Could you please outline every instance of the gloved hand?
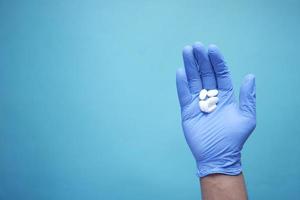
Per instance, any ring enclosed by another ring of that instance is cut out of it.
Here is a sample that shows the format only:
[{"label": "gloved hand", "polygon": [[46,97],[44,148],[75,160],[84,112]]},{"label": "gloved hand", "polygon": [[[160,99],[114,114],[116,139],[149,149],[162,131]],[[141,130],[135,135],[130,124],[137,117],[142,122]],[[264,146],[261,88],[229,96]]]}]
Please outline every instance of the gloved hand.
[{"label": "gloved hand", "polygon": [[[229,70],[218,48],[214,45],[210,45],[207,51],[201,43],[196,43],[192,46],[186,46],[183,51],[184,68],[178,69],[176,75],[177,90],[181,109],[182,125],[186,140],[196,160],[198,171],[197,173],[200,178],[210,174],[217,173],[232,175],[237,175],[241,173],[241,151],[245,142],[256,126],[256,100],[255,77],[250,74],[246,76],[240,89],[239,104],[235,98]],[[198,105],[199,101],[198,97],[200,89],[219,89],[218,99],[219,99],[216,110],[211,113],[202,113]]]}]

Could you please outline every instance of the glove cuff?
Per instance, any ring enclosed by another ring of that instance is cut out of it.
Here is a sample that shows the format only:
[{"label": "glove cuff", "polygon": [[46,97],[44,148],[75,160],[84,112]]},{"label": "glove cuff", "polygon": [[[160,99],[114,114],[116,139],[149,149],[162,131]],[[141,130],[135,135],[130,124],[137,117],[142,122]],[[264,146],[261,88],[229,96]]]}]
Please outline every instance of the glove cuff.
[{"label": "glove cuff", "polygon": [[210,162],[204,162],[206,163],[201,162],[197,162],[197,168],[198,168],[197,172],[197,176],[201,178],[202,177],[212,174],[217,174],[217,173],[221,174],[232,175],[238,175],[242,172],[242,168],[241,163],[240,154],[234,159],[231,157],[229,160],[228,158]]}]

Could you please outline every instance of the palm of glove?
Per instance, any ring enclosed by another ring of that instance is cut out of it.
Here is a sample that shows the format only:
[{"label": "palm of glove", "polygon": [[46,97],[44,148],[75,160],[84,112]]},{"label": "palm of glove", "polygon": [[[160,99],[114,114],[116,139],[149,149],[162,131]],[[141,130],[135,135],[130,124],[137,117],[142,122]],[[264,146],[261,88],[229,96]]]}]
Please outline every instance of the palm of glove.
[{"label": "palm of glove", "polygon": [[[185,47],[183,54],[185,69],[177,70],[177,86],[179,99],[181,107],[182,125],[186,140],[196,160],[198,168],[198,175],[201,177],[211,173],[235,174],[240,172],[240,153],[244,143],[255,127],[256,122],[255,111],[255,80],[253,75],[247,75],[240,91],[240,104],[235,100],[229,72],[224,60],[216,46],[210,46],[207,54],[201,43],[197,43],[192,47]],[[200,111],[198,98],[199,92],[202,88],[211,89],[217,88],[220,91],[218,96],[219,100],[216,110],[211,113],[204,113]]]},{"label": "palm of glove", "polygon": [[255,126],[255,120],[252,116],[247,116],[240,112],[239,107],[235,99],[232,91],[226,92],[222,90],[219,94],[219,102],[217,108],[214,112],[207,114],[200,111],[198,104],[199,101],[196,95],[191,104],[182,110],[182,125],[187,142],[197,162],[206,161],[213,158],[217,158],[219,152],[231,154],[238,154],[241,150],[244,143]]}]

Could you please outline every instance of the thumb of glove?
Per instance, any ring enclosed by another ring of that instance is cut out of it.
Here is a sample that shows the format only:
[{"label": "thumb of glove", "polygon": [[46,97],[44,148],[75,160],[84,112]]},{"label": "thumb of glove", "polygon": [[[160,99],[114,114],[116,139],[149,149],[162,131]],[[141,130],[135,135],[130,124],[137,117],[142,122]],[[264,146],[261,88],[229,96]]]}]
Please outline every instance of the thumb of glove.
[{"label": "thumb of glove", "polygon": [[249,74],[245,76],[244,80],[240,89],[239,101],[239,105],[240,109],[242,112],[251,116],[255,116],[256,114],[256,92],[255,77],[253,74]]}]

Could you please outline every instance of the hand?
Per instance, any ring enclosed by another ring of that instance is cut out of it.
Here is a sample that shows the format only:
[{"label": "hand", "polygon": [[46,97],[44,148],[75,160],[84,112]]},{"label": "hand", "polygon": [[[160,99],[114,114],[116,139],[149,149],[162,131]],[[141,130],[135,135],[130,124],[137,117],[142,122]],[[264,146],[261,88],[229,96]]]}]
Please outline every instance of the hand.
[{"label": "hand", "polygon": [[[183,51],[184,68],[178,69],[176,75],[177,90],[181,109],[182,125],[186,140],[196,160],[198,171],[198,176],[203,177],[210,174],[219,173],[231,175],[236,175],[241,173],[241,151],[245,142],[256,126],[256,101],[255,76],[250,74],[246,76],[240,90],[239,105],[235,98],[229,70],[218,48],[214,45],[210,45],[207,51],[201,43],[196,43],[192,46],[186,46]],[[216,110],[211,113],[202,113],[198,105],[199,101],[198,97],[200,89],[219,89],[218,99],[219,99]]]}]

